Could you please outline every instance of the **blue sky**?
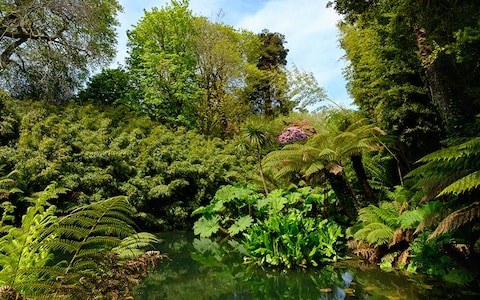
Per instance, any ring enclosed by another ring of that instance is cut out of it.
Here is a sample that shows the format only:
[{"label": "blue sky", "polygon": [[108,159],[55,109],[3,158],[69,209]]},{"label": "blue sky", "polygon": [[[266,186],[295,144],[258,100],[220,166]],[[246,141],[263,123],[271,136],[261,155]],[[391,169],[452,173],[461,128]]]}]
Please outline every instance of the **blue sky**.
[{"label": "blue sky", "polygon": [[[249,30],[255,33],[260,33],[263,29],[284,34],[287,42],[285,46],[289,51],[287,58],[289,64],[295,64],[299,69],[313,73],[319,84],[324,88],[331,99],[344,106],[349,106],[352,102],[346,90],[342,72],[345,62],[341,59],[344,53],[339,47],[338,38],[338,31],[336,25],[340,17],[330,8],[326,8],[327,0],[190,0],[190,8],[195,15],[202,15],[216,21],[218,13],[222,11],[223,15],[222,22],[235,27]],[[119,0],[125,11],[118,16],[121,26],[118,30],[118,47],[117,62],[122,63],[127,54],[126,41],[126,31],[132,28],[144,14],[144,9],[148,11],[153,7],[162,7],[171,0]]]}]

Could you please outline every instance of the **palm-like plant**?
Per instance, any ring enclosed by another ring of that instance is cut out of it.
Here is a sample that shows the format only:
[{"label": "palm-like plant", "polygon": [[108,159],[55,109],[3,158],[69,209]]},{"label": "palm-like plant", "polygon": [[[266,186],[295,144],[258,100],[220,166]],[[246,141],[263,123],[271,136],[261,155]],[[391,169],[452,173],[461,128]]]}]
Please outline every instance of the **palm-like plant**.
[{"label": "palm-like plant", "polygon": [[[22,218],[22,224],[20,228],[9,226],[6,234],[0,237],[0,298],[12,293],[34,296],[55,295],[63,299],[79,291],[82,299],[87,299],[85,282],[100,282],[106,274],[110,274],[112,270],[102,269],[105,264],[105,260],[114,257],[113,262],[119,263],[120,259],[136,256],[140,253],[138,249],[157,241],[155,236],[145,233],[136,233],[131,218],[131,208],[125,197],[116,197],[94,203],[76,209],[64,217],[58,218],[54,215],[55,207],[48,204],[48,200],[57,195],[58,189],[51,185],[35,200],[35,204],[27,209],[27,213]],[[53,252],[64,251],[66,260],[54,261]],[[117,284],[131,284],[131,282],[118,282]],[[95,291],[91,291],[91,295],[95,296]],[[155,255],[150,259],[156,259]]]},{"label": "palm-like plant", "polygon": [[[423,164],[406,175],[410,178],[416,181],[415,187],[422,191],[420,201],[426,202],[434,199],[443,200],[445,205],[441,212],[450,212],[442,218],[431,235],[430,238],[449,232],[451,232],[467,224],[475,224],[480,218],[480,202],[478,199],[480,183],[480,137],[474,137],[457,144],[434,152],[425,156],[418,161]],[[420,229],[428,225],[428,220],[434,220],[439,218],[429,217],[421,225]],[[438,211],[434,214],[441,215],[442,213]],[[472,226],[472,231],[476,229]],[[476,236],[478,243],[478,233]]]},{"label": "palm-like plant", "polygon": [[265,194],[268,194],[268,189],[263,169],[262,161],[265,149],[267,147],[273,143],[274,139],[272,134],[268,128],[264,123],[257,123],[253,121],[248,121],[243,127],[241,133],[241,143],[239,144],[242,151],[246,151],[252,154],[255,158],[261,179]]},{"label": "palm-like plant", "polygon": [[352,222],[355,218],[357,211],[356,198],[344,170],[346,161],[351,160],[357,176],[365,191],[367,197],[374,198],[373,191],[368,183],[366,173],[363,167],[362,154],[368,151],[380,151],[378,136],[383,133],[377,128],[367,123],[363,118],[352,123],[341,131],[335,128],[328,129],[327,123],[317,129],[317,133],[304,144],[294,144],[286,145],[283,149],[269,153],[265,158],[265,167],[274,170],[277,178],[294,174],[300,174],[311,183],[327,179],[341,203],[342,208]]}]

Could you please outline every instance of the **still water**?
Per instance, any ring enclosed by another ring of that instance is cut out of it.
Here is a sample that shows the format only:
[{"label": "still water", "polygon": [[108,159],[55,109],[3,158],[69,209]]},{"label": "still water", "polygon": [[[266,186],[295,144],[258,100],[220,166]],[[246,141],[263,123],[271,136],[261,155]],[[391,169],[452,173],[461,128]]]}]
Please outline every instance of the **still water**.
[{"label": "still water", "polygon": [[160,235],[162,242],[159,250],[169,256],[169,260],[162,261],[157,270],[146,278],[136,290],[135,299],[166,299],[192,299],[196,300],[211,299],[323,299],[471,299],[475,299],[473,297],[437,284],[429,278],[419,276],[409,277],[393,273],[386,273],[373,266],[362,266],[358,263],[349,262],[315,269],[280,271],[245,265],[242,261],[240,252],[231,250],[239,247],[235,243],[226,241],[218,243],[205,239],[195,239],[191,233],[166,233]]}]

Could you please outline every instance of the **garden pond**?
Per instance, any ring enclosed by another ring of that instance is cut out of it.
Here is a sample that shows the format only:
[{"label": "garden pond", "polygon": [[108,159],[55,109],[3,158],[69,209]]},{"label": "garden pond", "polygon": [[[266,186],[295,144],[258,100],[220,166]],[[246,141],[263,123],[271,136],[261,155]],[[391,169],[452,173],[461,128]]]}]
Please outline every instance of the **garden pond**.
[{"label": "garden pond", "polygon": [[241,253],[234,250],[239,248],[235,242],[227,241],[218,243],[207,239],[198,239],[188,232],[177,232],[158,235],[162,241],[159,247],[161,252],[168,255],[169,259],[161,261],[157,269],[147,277],[135,290],[135,299],[155,300],[160,299],[193,299],[197,300],[206,299],[336,299],[477,299],[474,295],[457,287],[449,287],[430,277],[415,275],[408,276],[391,272],[384,272],[376,266],[369,266],[353,259],[340,262],[334,265],[304,270],[292,270],[282,271],[243,264]]}]

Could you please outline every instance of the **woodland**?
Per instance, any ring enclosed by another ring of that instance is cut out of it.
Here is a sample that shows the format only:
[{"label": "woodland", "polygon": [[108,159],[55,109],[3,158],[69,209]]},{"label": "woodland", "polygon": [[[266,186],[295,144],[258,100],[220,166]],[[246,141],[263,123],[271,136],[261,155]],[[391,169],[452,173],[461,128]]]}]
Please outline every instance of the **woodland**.
[{"label": "woodland", "polygon": [[311,73],[287,65],[287,36],[266,29],[259,33],[239,29],[193,14],[187,0],[173,0],[167,5],[144,12],[144,16],[128,32],[128,55],[124,67],[108,68],[115,53],[117,14],[123,9],[116,0],[5,1],[0,1],[0,299],[133,299],[132,288],[167,257],[154,249],[158,241],[155,232],[192,229],[201,239],[218,239],[242,250],[246,264],[282,269],[318,268],[354,255],[387,271],[394,270],[408,274],[422,273],[479,292],[480,261],[480,2],[476,0],[335,0],[327,4],[343,17],[338,25],[340,46],[345,50],[347,88],[357,109],[347,109],[328,98]]}]

